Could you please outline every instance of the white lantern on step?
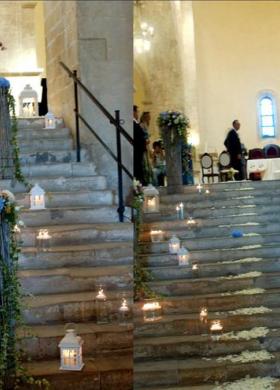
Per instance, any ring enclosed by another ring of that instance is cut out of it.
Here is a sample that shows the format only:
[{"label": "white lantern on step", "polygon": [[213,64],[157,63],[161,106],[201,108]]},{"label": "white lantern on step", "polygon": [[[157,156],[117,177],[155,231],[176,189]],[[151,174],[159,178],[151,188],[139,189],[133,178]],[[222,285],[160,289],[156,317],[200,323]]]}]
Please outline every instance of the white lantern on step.
[{"label": "white lantern on step", "polygon": [[144,213],[152,213],[159,212],[159,193],[158,191],[153,185],[149,184],[147,188],[146,186],[143,191],[144,195],[144,205],[143,209]]},{"label": "white lantern on step", "polygon": [[38,184],[34,184],[36,185],[30,190],[30,209],[34,210],[38,210],[45,209],[45,192]]},{"label": "white lantern on step", "polygon": [[96,306],[96,320],[97,324],[104,324],[109,322],[109,315],[108,306],[107,297],[101,284],[98,291],[98,292],[95,298]]},{"label": "white lantern on step", "polygon": [[50,247],[51,236],[48,231],[47,229],[41,229],[38,231],[38,235],[36,237],[36,245],[38,250],[41,251],[47,251]]},{"label": "white lantern on step", "polygon": [[175,235],[173,235],[171,239],[169,241],[169,253],[172,254],[177,254],[180,248],[180,239]]},{"label": "white lantern on step", "polygon": [[154,322],[160,320],[162,317],[162,308],[159,302],[154,299],[146,299],[144,304],[142,308],[144,320],[144,322]]},{"label": "white lantern on step", "polygon": [[82,370],[84,364],[82,358],[82,349],[83,341],[80,336],[76,336],[76,332],[74,327],[66,329],[66,334],[59,344],[60,352],[60,370],[78,371]]},{"label": "white lantern on step", "polygon": [[188,266],[189,264],[189,259],[190,257],[189,252],[186,248],[182,247],[178,250],[177,255],[177,257],[179,266]]},{"label": "white lantern on step", "polygon": [[56,119],[53,113],[49,112],[45,115],[45,129],[55,129],[56,127]]}]

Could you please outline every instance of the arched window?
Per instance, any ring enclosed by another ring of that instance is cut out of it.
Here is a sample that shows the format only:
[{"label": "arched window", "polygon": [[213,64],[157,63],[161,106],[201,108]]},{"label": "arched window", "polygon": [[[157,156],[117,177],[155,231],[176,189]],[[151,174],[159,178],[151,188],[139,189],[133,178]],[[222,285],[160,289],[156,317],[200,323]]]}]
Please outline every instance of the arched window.
[{"label": "arched window", "polygon": [[276,108],[275,97],[270,93],[264,93],[259,97],[258,104],[258,122],[260,134],[261,138],[275,138],[277,129],[277,113]]}]

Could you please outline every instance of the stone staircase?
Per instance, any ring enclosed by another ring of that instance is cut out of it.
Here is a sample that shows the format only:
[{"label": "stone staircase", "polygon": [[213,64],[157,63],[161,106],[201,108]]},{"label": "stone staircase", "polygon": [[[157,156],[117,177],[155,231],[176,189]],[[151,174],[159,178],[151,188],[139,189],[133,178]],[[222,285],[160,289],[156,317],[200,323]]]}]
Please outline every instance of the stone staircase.
[{"label": "stone staircase", "polygon": [[[134,333],[134,388],[138,390],[181,390],[186,389],[217,390],[228,389],[232,390],[267,389],[266,381],[270,381],[269,377],[280,378],[280,227],[279,223],[280,211],[280,181],[269,181],[265,182],[238,182],[209,185],[210,194],[198,193],[195,187],[185,187],[182,194],[167,195],[162,189],[160,214],[145,214],[139,246],[141,264],[150,271],[153,278],[149,285],[160,296],[164,315],[160,321],[143,323],[140,304],[135,304]],[[175,233],[180,239],[182,243],[190,252],[190,261],[199,265],[198,273],[193,273],[192,267],[178,267],[176,255],[168,255],[168,239]],[[186,218],[190,216],[195,219],[197,225],[187,225],[186,220],[181,221],[176,219],[175,207],[180,202],[184,202]],[[214,338],[209,331],[209,324],[214,320],[220,320],[223,326],[223,335]],[[152,229],[165,231],[165,242],[150,243],[150,233]],[[200,310],[204,307],[208,309],[208,325],[203,324],[199,319]],[[230,233],[237,229],[244,231],[243,237],[233,238]],[[274,378],[273,388],[280,389],[280,382]],[[224,383],[242,381],[230,386]],[[256,378],[253,386],[250,377]]]},{"label": "stone staircase", "polygon": [[[45,378],[51,383],[51,389],[84,389],[105,390],[115,388],[127,390],[132,388],[132,325],[119,325],[117,315],[121,300],[122,293],[126,293],[130,303],[132,298],[133,230],[131,223],[119,224],[114,193],[107,188],[106,178],[97,174],[86,150],[81,151],[82,163],[76,163],[70,131],[61,124],[57,130],[44,130],[43,120],[38,118],[30,120],[19,120],[19,141],[22,170],[30,184],[38,183],[46,192],[46,210],[29,210],[29,197],[23,185],[18,183],[13,188],[8,180],[1,181],[1,187],[9,189],[16,194],[18,204],[24,206],[20,215],[26,226],[22,231],[23,244],[19,262],[19,276],[24,298],[24,318],[27,328],[17,330],[22,340],[21,345],[28,359],[26,366],[29,373],[37,378]],[[65,334],[65,324],[75,322],[77,331],[84,341],[83,353],[85,366],[82,372],[69,372],[60,370],[58,343]],[[110,301],[111,323],[103,325],[97,325],[94,299],[100,284],[104,286]],[[41,228],[48,229],[52,237],[50,249],[46,252],[37,251],[35,237]]]}]

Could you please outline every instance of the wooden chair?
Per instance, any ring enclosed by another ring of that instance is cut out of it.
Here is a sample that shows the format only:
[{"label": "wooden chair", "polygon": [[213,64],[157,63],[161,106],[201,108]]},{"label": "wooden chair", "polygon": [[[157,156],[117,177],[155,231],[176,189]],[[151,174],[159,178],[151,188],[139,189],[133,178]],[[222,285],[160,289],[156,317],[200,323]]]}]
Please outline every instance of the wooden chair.
[{"label": "wooden chair", "polygon": [[202,170],[202,182],[205,183],[204,178],[207,178],[209,184],[210,182],[210,178],[212,179],[212,183],[214,183],[214,179],[215,177],[219,178],[219,173],[214,173],[213,164],[213,159],[211,155],[207,153],[204,153],[201,157],[200,161]]},{"label": "wooden chair", "polygon": [[280,156],[280,149],[278,145],[272,144],[268,144],[270,145],[266,145],[263,149],[264,154],[265,158],[279,158]]},{"label": "wooden chair", "polygon": [[227,151],[223,151],[219,156],[219,161],[218,165],[219,167],[220,181],[227,181],[228,179],[228,174],[230,171],[230,156],[228,152]]}]

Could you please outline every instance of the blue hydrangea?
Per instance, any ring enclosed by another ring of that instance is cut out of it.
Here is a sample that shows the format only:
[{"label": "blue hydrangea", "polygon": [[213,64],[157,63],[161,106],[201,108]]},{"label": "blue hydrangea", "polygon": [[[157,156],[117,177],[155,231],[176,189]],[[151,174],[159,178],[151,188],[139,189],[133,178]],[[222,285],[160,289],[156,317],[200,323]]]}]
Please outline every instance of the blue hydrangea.
[{"label": "blue hydrangea", "polygon": [[10,83],[7,79],[3,78],[0,78],[0,88],[10,88]]}]

